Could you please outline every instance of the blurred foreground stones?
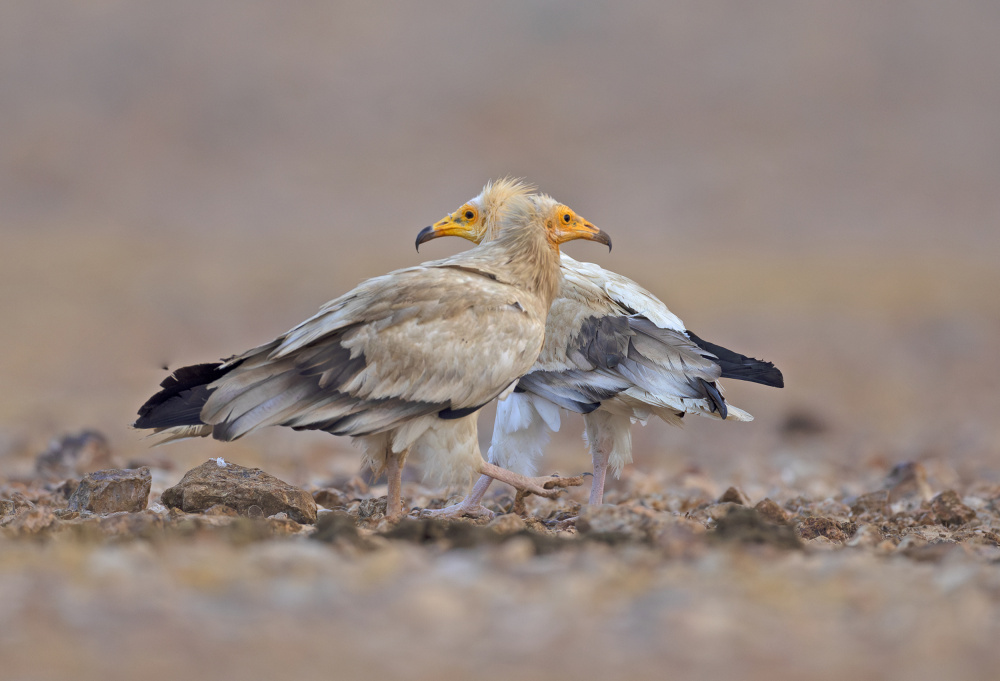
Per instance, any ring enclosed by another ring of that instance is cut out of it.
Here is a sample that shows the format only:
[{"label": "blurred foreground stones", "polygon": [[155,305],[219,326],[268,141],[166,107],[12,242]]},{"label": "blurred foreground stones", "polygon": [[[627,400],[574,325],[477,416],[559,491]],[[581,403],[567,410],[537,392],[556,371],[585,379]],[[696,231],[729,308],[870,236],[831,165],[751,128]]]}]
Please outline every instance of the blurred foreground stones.
[{"label": "blurred foreground stones", "polygon": [[[609,503],[591,508],[565,494],[555,501],[528,497],[519,516],[513,495],[503,489],[485,502],[497,515],[491,520],[440,521],[411,515],[395,525],[385,522],[385,485],[348,475],[299,488],[261,470],[214,458],[180,475],[155,466],[91,471],[57,480],[48,473],[0,481],[0,620],[10,625],[0,637],[0,652],[13,678],[62,678],[74,672],[77,658],[94,660],[82,678],[175,678],[198,669],[203,678],[273,677],[323,678],[316,660],[334,660],[338,671],[353,678],[376,675],[403,679],[603,677],[662,678],[663,668],[704,671],[693,678],[721,678],[734,668],[716,655],[721,645],[733,660],[757,660],[747,678],[842,678],[859,667],[898,671],[878,678],[952,678],[933,651],[943,645],[964,670],[985,671],[960,678],[989,678],[1000,628],[1000,486],[976,483],[942,490],[920,462],[903,463],[848,487],[864,491],[816,498],[803,489],[773,489],[766,498],[691,467],[670,479],[633,470],[607,496]],[[411,509],[442,507],[456,498],[406,481],[403,501]],[[145,651],[141,657],[108,653],[124,646]],[[73,650],[75,655],[45,657],[48,649]],[[498,646],[513,658],[496,663]],[[783,651],[760,661],[760,650]]]}]

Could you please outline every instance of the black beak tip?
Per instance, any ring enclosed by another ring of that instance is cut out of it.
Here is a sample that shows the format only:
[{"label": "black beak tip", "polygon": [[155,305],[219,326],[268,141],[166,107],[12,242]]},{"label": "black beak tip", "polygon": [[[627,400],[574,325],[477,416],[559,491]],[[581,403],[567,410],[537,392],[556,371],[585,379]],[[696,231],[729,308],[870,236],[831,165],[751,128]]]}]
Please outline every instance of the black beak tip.
[{"label": "black beak tip", "polygon": [[417,236],[415,244],[417,252],[419,252],[419,246],[426,241],[429,240],[431,234],[433,234],[433,226],[427,226],[421,230]]}]

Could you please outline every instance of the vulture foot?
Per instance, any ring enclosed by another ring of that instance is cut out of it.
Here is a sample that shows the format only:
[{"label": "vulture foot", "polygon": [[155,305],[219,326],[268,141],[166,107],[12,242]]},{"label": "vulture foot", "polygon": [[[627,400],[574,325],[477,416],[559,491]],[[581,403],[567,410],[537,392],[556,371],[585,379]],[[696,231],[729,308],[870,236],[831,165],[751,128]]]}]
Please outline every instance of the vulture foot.
[{"label": "vulture foot", "polygon": [[428,517],[442,519],[459,519],[464,517],[475,518],[484,518],[491,519],[495,516],[494,512],[488,509],[476,501],[471,501],[468,497],[460,502],[440,509],[422,509],[418,516],[422,518]]},{"label": "vulture foot", "polygon": [[525,498],[532,494],[546,498],[555,499],[564,488],[582,485],[583,475],[568,477],[561,477],[554,475],[547,477],[524,478],[529,482],[522,487],[515,485],[517,492],[510,511],[522,516],[526,515]]}]

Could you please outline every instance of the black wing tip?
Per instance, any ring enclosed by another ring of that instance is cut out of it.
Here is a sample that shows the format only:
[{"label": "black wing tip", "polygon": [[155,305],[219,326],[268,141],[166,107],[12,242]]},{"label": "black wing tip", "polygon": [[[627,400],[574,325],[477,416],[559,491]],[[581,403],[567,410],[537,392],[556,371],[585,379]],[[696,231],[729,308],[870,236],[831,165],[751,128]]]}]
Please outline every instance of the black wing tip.
[{"label": "black wing tip", "polygon": [[780,388],[784,388],[784,381],[782,372],[778,368],[771,364],[772,371],[768,373],[771,378],[771,382],[764,384],[771,387]]},{"label": "black wing tip", "polygon": [[721,377],[757,383],[770,387],[783,388],[784,384],[782,372],[770,362],[749,357],[704,340],[690,330],[685,330],[687,336],[700,348],[710,353],[716,357],[716,362],[722,370]]},{"label": "black wing tip", "polygon": [[179,368],[166,377],[160,384],[161,390],[149,398],[137,411],[138,418],[132,424],[133,428],[142,429],[172,427],[182,425],[197,425],[201,423],[197,416],[211,392],[207,386],[239,365],[239,361],[225,366],[223,362],[216,362],[188,366]]}]

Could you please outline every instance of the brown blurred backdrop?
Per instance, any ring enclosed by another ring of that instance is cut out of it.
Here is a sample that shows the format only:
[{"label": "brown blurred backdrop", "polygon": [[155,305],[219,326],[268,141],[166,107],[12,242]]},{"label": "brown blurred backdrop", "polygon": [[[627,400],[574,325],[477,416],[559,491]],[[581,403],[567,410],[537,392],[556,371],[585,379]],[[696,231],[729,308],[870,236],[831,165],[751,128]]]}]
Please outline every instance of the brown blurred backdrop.
[{"label": "brown blurred backdrop", "polygon": [[[487,179],[507,174],[525,176],[614,235],[613,254],[587,243],[568,251],[633,277],[655,292],[700,336],[778,364],[786,374],[785,391],[729,383],[730,399],[758,416],[752,425],[691,421],[683,431],[656,424],[635,432],[638,466],[678,470],[694,462],[753,490],[777,472],[793,479],[910,459],[948,462],[956,476],[999,479],[1000,228],[1000,5],[994,2],[524,2],[484,3],[266,2],[34,2],[0,4],[0,434],[5,472],[12,473],[51,437],[87,426],[105,431],[122,459],[151,457],[146,443],[126,426],[170,366],[212,360],[258,344],[289,328],[364,278],[457,251],[466,244],[437,241],[414,253],[416,231],[473,196]],[[274,429],[229,446],[200,440],[162,450],[185,463],[215,456],[287,470],[297,482],[358,463],[346,441]],[[561,470],[586,468],[577,422],[569,422],[556,443]],[[783,423],[798,413],[826,428],[810,440],[783,432]]]}]

